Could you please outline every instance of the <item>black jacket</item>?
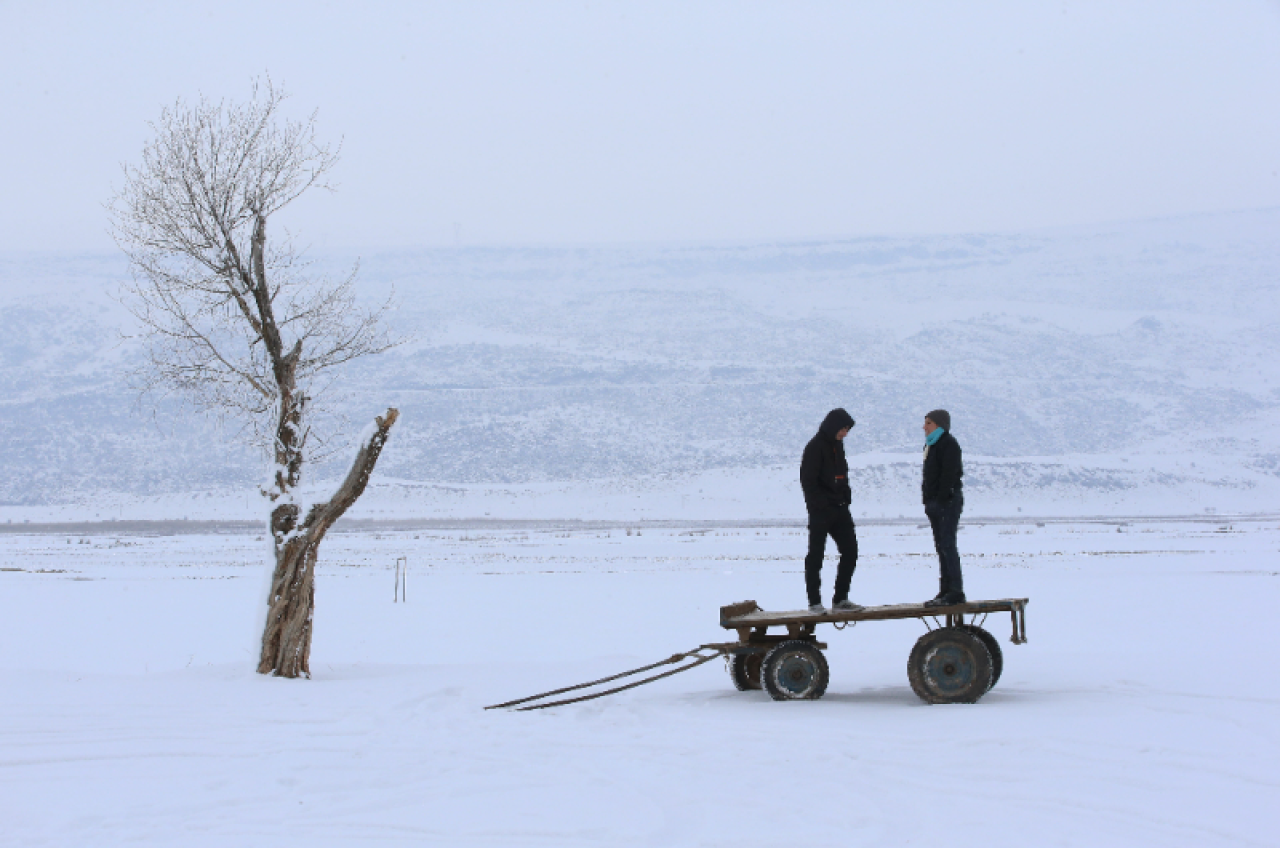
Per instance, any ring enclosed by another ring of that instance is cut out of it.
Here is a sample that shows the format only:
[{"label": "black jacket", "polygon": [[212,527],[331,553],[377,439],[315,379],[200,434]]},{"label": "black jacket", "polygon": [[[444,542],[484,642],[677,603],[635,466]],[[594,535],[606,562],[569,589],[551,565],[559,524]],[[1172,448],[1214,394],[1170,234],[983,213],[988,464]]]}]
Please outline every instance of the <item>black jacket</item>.
[{"label": "black jacket", "polygon": [[855,424],[853,420],[843,408],[831,411],[824,420],[817,433],[804,448],[800,471],[800,480],[808,512],[817,512],[851,504],[851,492],[848,480],[848,467],[842,440],[835,439],[839,429],[850,428]]},{"label": "black jacket", "polygon": [[926,446],[923,467],[922,497],[923,503],[937,502],[943,504],[949,504],[957,496],[961,495],[963,471],[961,447],[949,431],[944,433],[935,445]]}]

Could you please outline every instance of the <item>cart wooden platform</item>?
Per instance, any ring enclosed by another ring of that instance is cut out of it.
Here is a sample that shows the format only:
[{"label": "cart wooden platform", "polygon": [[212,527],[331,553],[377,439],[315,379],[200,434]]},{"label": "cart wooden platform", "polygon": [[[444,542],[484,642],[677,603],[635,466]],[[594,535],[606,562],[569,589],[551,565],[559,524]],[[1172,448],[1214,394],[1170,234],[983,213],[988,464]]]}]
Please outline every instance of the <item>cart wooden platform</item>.
[{"label": "cart wooden platform", "polygon": [[855,611],[800,611],[772,612],[761,610],[755,601],[745,601],[720,607],[720,626],[737,632],[738,642],[704,646],[719,649],[730,656],[730,674],[736,687],[743,691],[764,689],[776,700],[819,699],[828,687],[829,669],[822,651],[828,646],[816,638],[817,625],[832,624],[838,630],[856,622],[916,618],[923,622],[928,630],[915,644],[908,659],[908,678],[915,693],[929,703],[974,703],[997,683],[1003,670],[1003,654],[997,639],[982,626],[991,613],[1010,613],[1013,644],[1026,643],[1025,608],[1029,598],[975,601],[944,607],[927,607],[920,603],[868,607]]}]

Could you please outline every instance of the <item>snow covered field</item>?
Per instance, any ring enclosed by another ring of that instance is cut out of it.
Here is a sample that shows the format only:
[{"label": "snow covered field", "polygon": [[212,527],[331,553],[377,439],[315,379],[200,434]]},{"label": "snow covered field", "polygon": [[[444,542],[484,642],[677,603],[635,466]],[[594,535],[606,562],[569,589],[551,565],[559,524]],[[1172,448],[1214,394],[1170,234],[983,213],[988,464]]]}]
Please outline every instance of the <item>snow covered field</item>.
[{"label": "snow covered field", "polygon": [[[802,529],[775,527],[647,527],[634,536],[621,524],[568,532],[551,524],[331,534],[322,553],[311,681],[268,680],[253,673],[257,615],[264,598],[265,542],[253,535],[128,536],[0,533],[0,844],[25,846],[678,845],[716,846],[966,844],[993,845],[1272,845],[1280,775],[1280,684],[1271,672],[1271,626],[1280,597],[1280,521],[1273,516],[1243,520],[969,524],[960,535],[970,598],[1029,597],[1027,646],[1009,645],[1007,616],[988,620],[1006,653],[1000,685],[975,706],[925,706],[908,688],[904,662],[921,629],[915,621],[867,623],[843,632],[821,627],[833,673],[827,696],[816,702],[775,703],[762,693],[737,693],[717,663],[613,698],[534,713],[485,712],[482,706],[633,667],[725,636],[716,624],[719,605],[749,598],[771,610],[802,603]],[[863,525],[854,599],[875,604],[924,599],[937,589],[928,531],[908,523]],[[392,564],[402,555],[411,563],[407,604],[393,604]]]}]

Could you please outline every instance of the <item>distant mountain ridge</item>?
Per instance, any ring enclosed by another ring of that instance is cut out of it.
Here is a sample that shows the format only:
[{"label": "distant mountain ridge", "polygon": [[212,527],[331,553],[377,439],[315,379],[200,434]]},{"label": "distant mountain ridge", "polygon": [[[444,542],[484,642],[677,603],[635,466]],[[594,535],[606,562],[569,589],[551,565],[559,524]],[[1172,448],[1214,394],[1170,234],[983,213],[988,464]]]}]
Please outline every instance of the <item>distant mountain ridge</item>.
[{"label": "distant mountain ridge", "polygon": [[[394,323],[412,342],[351,368],[334,388],[334,409],[351,421],[346,436],[390,404],[403,414],[379,467],[389,478],[443,485],[510,486],[565,481],[625,481],[791,464],[827,409],[844,405],[857,419],[849,454],[900,453],[911,468],[924,410],[947,406],[968,455],[994,459],[971,483],[1007,494],[1150,485],[1217,486],[1262,492],[1280,477],[1280,431],[1273,425],[1280,400],[1280,210],[1267,210],[1036,234],[604,248],[482,248],[381,253],[361,258],[361,291],[372,300],[396,291]],[[0,503],[62,503],[110,493],[140,495],[250,487],[262,477],[260,457],[168,400],[157,410],[139,405],[121,375],[140,356],[125,313],[109,296],[128,270],[117,255],[0,255]],[[1156,471],[1127,473],[1082,470],[1091,456],[1108,468],[1121,455]],[[313,469],[313,479],[337,476],[345,460],[340,437],[337,455]],[[355,257],[319,256],[316,265],[338,272]]]}]

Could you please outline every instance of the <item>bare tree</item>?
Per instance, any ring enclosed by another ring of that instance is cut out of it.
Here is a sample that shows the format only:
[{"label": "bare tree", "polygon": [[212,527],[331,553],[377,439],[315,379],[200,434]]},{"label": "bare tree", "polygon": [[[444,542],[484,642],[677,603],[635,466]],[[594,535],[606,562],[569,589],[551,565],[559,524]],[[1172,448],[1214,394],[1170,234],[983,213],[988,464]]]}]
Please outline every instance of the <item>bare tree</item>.
[{"label": "bare tree", "polygon": [[288,677],[308,675],[318,547],[328,529],[361,495],[399,412],[393,407],[367,427],[348,475],[329,500],[304,509],[295,496],[312,433],[313,405],[329,369],[393,346],[380,320],[388,306],[368,311],[357,306],[353,290],[355,270],[339,283],[317,278],[288,239],[268,243],[268,219],[311,188],[330,188],[325,179],[337,160],[337,153],[316,141],[315,114],[300,122],[280,114],[286,95],[268,81],[254,84],[251,101],[237,104],[180,101],[163,110],[137,167],[125,165],[125,183],[110,205],[113,235],[130,262],[133,275],[120,296],[142,325],[149,359],[140,372],[143,389],[176,393],[199,410],[243,423],[242,433],[263,448],[273,463],[270,482],[262,491],[271,502],[269,524],[276,559],[258,671]]}]

